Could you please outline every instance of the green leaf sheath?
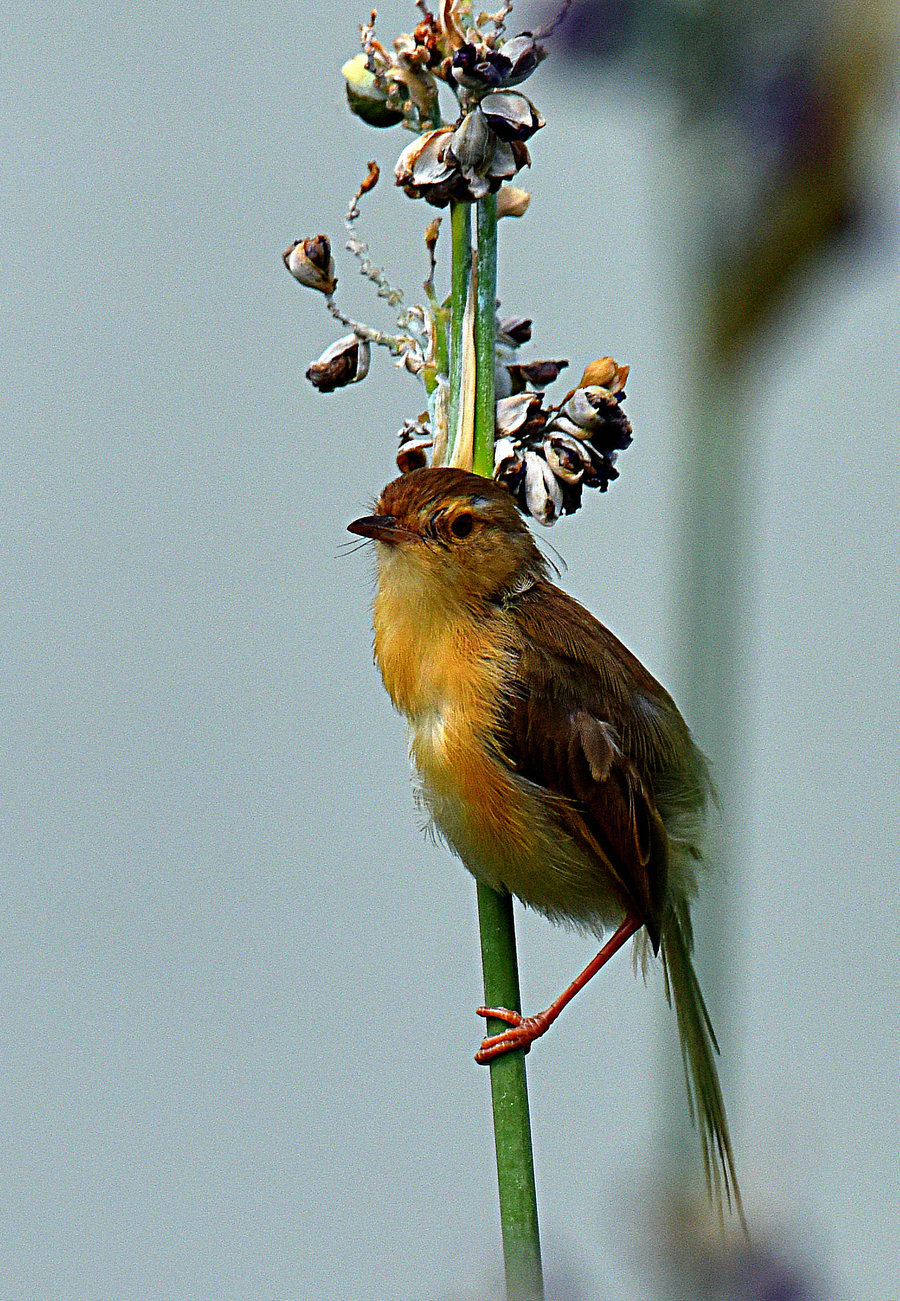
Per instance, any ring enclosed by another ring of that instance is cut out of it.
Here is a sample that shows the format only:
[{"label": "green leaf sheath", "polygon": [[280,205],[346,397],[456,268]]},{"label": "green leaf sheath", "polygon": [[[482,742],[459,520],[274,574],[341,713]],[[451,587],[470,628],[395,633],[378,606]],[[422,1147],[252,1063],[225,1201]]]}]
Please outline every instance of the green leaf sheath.
[{"label": "green leaf sheath", "polygon": [[497,283],[497,229],[496,196],[490,195],[480,201],[477,207],[476,300],[475,337],[476,369],[475,429],[473,471],[492,478],[494,465],[495,401],[495,330]]},{"label": "green leaf sheath", "polygon": [[463,329],[469,282],[472,271],[471,228],[471,203],[454,201],[451,205],[451,241],[452,259],[451,284],[450,361],[449,432],[447,464],[451,463],[459,427],[463,385],[462,369],[464,352],[463,341]]}]

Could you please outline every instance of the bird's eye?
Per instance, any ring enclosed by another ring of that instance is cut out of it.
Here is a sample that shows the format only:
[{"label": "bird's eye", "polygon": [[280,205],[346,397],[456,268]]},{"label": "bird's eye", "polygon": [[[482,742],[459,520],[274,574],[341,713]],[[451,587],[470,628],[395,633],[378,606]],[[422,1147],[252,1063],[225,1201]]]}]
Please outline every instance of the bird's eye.
[{"label": "bird's eye", "polygon": [[472,531],[474,524],[473,516],[467,512],[462,512],[454,517],[450,524],[450,532],[457,538],[466,538]]}]

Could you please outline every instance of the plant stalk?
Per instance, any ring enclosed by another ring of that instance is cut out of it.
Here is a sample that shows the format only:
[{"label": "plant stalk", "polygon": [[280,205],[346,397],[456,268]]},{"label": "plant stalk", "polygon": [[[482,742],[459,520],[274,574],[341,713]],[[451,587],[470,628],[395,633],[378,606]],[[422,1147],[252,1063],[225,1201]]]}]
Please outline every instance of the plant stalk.
[{"label": "plant stalk", "polygon": [[[524,1050],[518,1049],[494,1059],[489,1065],[492,1101],[501,1224],[508,1301],[543,1301],[544,1294]],[[497,230],[496,199],[491,195],[477,204],[477,231],[474,348],[476,366],[473,471],[492,477],[495,418],[495,333],[497,265]],[[521,1011],[512,898],[478,882],[477,888],[485,1005]],[[505,1029],[501,1021],[487,1020],[488,1035]]]},{"label": "plant stalk", "polygon": [[[519,1048],[492,1060],[489,1065],[503,1250],[508,1301],[543,1301],[544,1294],[524,1051]],[[479,882],[477,888],[485,998],[485,1005],[520,1010],[520,1000],[512,899]],[[506,1028],[503,1022],[487,1019],[487,1034],[497,1033]]]},{"label": "plant stalk", "polygon": [[476,383],[473,472],[492,478],[494,469],[495,405],[495,350],[497,279],[497,221],[495,196],[490,195],[478,202],[476,223],[477,241],[476,259],[475,334]]},{"label": "plant stalk", "polygon": [[451,251],[450,386],[448,420],[448,446],[445,464],[454,465],[461,430],[465,387],[464,362],[467,352],[465,335],[466,311],[472,273],[471,224],[471,203],[455,201],[451,204]]}]

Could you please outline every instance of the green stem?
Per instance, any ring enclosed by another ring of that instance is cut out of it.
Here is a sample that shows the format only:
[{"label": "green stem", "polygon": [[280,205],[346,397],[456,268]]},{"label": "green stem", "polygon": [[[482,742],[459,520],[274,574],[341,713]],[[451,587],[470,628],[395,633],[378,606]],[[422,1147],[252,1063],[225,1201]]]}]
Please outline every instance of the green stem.
[{"label": "green stem", "polygon": [[[491,1061],[490,1075],[502,1236],[508,1301],[543,1301],[544,1295],[524,1052],[516,1049]],[[512,900],[509,895],[502,895],[480,882],[477,887],[485,997],[485,1005],[520,1010],[520,1000]],[[506,1027],[503,1022],[487,1019],[488,1034],[498,1033]]]},{"label": "green stem", "polygon": [[448,419],[449,434],[446,464],[451,463],[459,430],[463,388],[464,326],[465,311],[472,268],[471,233],[471,204],[454,201],[451,205],[451,247],[452,253],[451,276],[450,367],[450,389]]},{"label": "green stem", "polygon": [[[501,1223],[508,1301],[541,1301],[544,1295],[524,1051],[515,1050],[491,1061],[490,1072]],[[492,477],[495,424],[495,335],[497,260],[496,200],[492,195],[478,203],[477,220],[475,348],[476,370],[473,470],[488,477]],[[477,889],[486,1006],[521,1010],[512,899],[479,882]],[[488,1019],[488,1034],[501,1032],[504,1023]]]},{"label": "green stem", "polygon": [[497,230],[496,197],[491,195],[479,201],[477,212],[476,295],[475,338],[476,368],[475,418],[473,471],[492,478],[494,469],[495,409],[495,349],[497,278]]}]

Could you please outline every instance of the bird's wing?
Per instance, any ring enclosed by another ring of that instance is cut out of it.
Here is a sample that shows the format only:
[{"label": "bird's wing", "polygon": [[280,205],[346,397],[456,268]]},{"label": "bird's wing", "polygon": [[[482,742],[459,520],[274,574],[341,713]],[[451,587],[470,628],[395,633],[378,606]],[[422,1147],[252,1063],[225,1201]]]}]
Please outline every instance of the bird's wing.
[{"label": "bird's wing", "polygon": [[682,746],[691,744],[687,729],[670,698],[630,652],[579,604],[549,583],[541,582],[508,608],[515,629],[514,646],[517,666],[502,708],[503,749],[510,765],[525,779],[561,797],[556,812],[562,827],[606,868],[626,910],[643,921],[656,949],[665,904],[669,853],[667,835],[654,793],[654,777],[677,766]]}]

